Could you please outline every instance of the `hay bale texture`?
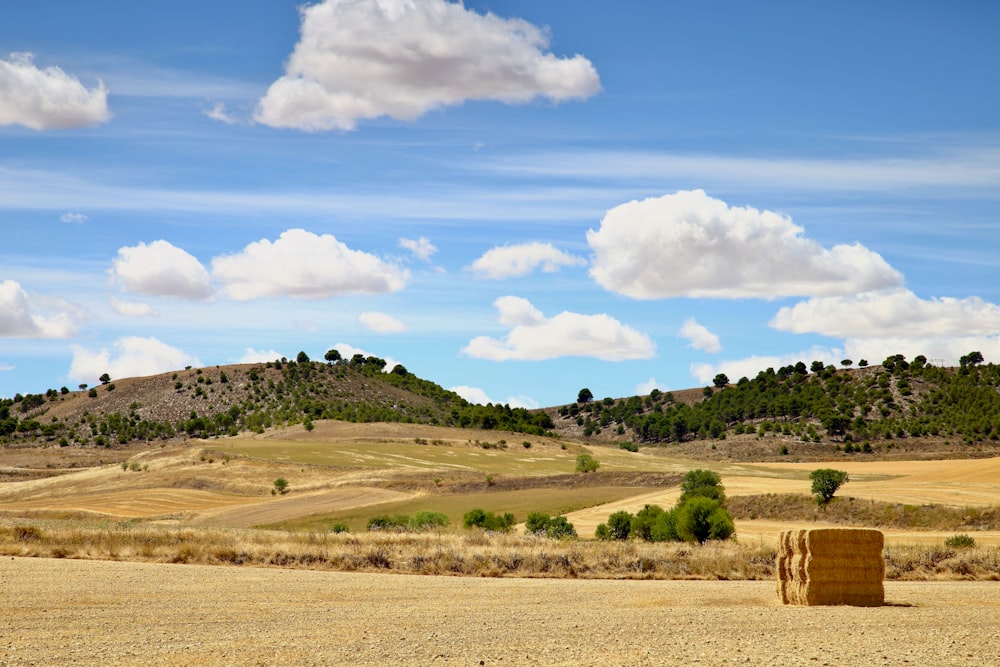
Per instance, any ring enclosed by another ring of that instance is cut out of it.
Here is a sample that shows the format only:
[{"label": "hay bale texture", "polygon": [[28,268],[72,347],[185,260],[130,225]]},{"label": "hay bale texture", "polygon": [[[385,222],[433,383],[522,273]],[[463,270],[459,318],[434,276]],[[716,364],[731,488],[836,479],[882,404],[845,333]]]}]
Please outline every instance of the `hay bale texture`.
[{"label": "hay bale texture", "polygon": [[882,553],[885,538],[880,531],[871,529],[832,528],[828,529],[806,529],[783,531],[778,540],[776,571],[778,595],[784,604],[803,605],[832,605],[879,606],[884,603],[884,588],[883,583],[885,568]]}]

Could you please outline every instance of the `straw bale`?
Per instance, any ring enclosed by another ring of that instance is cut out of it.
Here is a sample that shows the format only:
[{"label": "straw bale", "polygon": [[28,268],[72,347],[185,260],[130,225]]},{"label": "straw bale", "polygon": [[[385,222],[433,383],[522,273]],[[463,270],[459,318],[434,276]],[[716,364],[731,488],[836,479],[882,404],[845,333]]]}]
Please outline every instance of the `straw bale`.
[{"label": "straw bale", "polygon": [[813,605],[845,604],[859,606],[876,606],[884,603],[884,564],[882,553],[884,538],[880,531],[867,529],[799,529],[779,534],[776,564],[777,593],[784,604]]}]

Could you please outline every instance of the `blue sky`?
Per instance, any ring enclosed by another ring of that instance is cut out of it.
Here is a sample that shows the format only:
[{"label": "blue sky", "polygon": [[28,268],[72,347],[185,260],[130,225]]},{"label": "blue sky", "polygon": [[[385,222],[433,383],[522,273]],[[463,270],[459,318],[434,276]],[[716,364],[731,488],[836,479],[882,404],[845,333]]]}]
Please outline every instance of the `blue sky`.
[{"label": "blue sky", "polygon": [[895,352],[953,364],[969,350],[1000,361],[1000,72],[1000,7],[986,2],[718,3],[392,0],[106,2],[7,3],[0,19],[0,397],[95,382],[104,371],[116,377],[288,356],[303,350],[317,360],[331,347],[383,357],[474,400],[540,407],[572,401],[584,385],[600,398],[703,385],[721,371],[733,379],[797,361],[881,360]]}]

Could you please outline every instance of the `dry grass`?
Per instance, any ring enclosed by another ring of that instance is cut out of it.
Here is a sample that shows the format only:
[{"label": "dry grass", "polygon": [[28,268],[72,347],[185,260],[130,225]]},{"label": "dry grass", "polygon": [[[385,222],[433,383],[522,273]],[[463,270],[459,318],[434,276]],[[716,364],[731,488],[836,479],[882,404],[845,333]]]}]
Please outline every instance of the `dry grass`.
[{"label": "dry grass", "polygon": [[[0,555],[172,563],[186,563],[466,576],[637,579],[765,580],[775,578],[775,548],[765,544],[711,543],[704,546],[633,542],[558,541],[539,537],[509,534],[500,535],[469,531],[461,533],[372,533],[354,534],[182,528],[128,521],[111,523],[73,521],[5,520],[0,524]],[[1000,580],[1000,548],[889,547],[885,551],[887,579],[913,580],[946,579]]]}]

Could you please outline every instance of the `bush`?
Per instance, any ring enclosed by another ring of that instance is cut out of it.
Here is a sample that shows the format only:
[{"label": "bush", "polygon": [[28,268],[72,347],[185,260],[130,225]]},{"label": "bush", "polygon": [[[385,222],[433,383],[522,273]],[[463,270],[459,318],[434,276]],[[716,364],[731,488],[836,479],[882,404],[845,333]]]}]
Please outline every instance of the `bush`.
[{"label": "bush", "polygon": [[648,541],[652,541],[652,529],[659,515],[665,511],[659,506],[646,504],[643,509],[636,513],[631,522],[631,532],[633,536]]},{"label": "bush", "polygon": [[976,546],[975,539],[971,536],[964,533],[956,534],[950,537],[945,540],[945,546],[952,548],[972,548]]},{"label": "bush", "polygon": [[650,539],[655,542],[666,541],[680,541],[680,537],[677,532],[676,523],[677,510],[675,508],[668,511],[665,511],[657,516],[650,531]]},{"label": "bush", "polygon": [[467,528],[477,527],[487,531],[498,532],[508,532],[516,522],[515,516],[511,513],[507,513],[500,515],[477,508],[466,513],[463,518],[463,525]]},{"label": "bush", "polygon": [[585,473],[596,471],[599,467],[599,463],[590,453],[579,453],[576,459],[576,472]]},{"label": "bush", "polygon": [[597,526],[595,533],[595,539],[603,541],[608,541],[613,540],[609,529],[606,523],[602,523]]},{"label": "bush", "polygon": [[706,497],[695,497],[678,506],[676,518],[676,531],[679,537],[685,541],[703,543],[710,539],[728,539],[735,530],[731,516],[715,501]]},{"label": "bush", "polygon": [[619,511],[612,514],[608,517],[607,524],[611,539],[618,540],[625,540],[629,539],[632,529],[633,515],[626,511]]},{"label": "bush", "polygon": [[574,526],[563,516],[550,517],[549,515],[537,512],[529,514],[525,524],[526,532],[530,534],[544,535],[553,539],[560,539],[574,537],[578,536]]},{"label": "bush", "polygon": [[682,504],[694,497],[706,497],[716,501],[720,504],[725,500],[724,488],[719,474],[713,471],[701,469],[696,469],[686,473],[681,484],[681,495],[678,503]]},{"label": "bush", "polygon": [[331,533],[349,533],[350,531],[349,526],[345,523],[340,522],[334,524],[331,527]]},{"label": "bush", "polygon": [[289,484],[287,480],[282,477],[278,477],[274,482],[274,489],[272,493],[276,492],[282,495],[287,494],[289,490]]},{"label": "bush", "polygon": [[403,515],[378,515],[370,519],[367,524],[367,531],[394,531],[398,532],[403,530],[409,525],[410,517]]},{"label": "bush", "polygon": [[407,523],[407,529],[414,531],[419,531],[445,527],[449,525],[450,519],[444,513],[427,510],[422,510],[413,515]]}]

